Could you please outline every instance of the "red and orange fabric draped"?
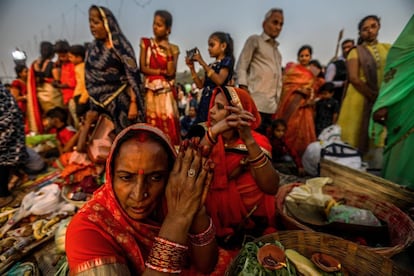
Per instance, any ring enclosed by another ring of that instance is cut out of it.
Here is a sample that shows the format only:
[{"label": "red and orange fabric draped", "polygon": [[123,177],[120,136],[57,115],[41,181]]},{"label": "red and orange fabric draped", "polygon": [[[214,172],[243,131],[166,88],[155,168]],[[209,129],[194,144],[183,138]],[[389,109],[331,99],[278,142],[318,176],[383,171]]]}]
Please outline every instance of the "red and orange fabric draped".
[{"label": "red and orange fabric draped", "polygon": [[292,63],[288,63],[286,67],[283,79],[283,90],[281,102],[274,117],[279,119],[283,119],[287,122],[286,143],[289,148],[296,150],[300,156],[302,156],[308,145],[316,140],[316,136],[313,115],[313,107],[306,104],[309,99],[313,99],[319,89],[324,82],[323,79],[315,77],[309,69],[299,64]]},{"label": "red and orange fabric draped", "polygon": [[[234,178],[229,177],[236,169],[240,168],[242,161],[246,158],[248,153],[243,141],[239,138],[229,147],[225,147],[222,136],[220,134],[217,138],[217,144],[212,148],[211,158],[215,164],[214,177],[206,201],[206,207],[216,227],[217,236],[224,237],[234,233],[234,226],[240,224],[251,210],[257,206],[257,210],[252,215],[266,217],[270,227],[275,231],[275,201],[274,197],[263,193],[257,185],[250,171],[251,170],[244,170]],[[253,130],[259,126],[261,121],[260,115],[253,100],[245,90],[232,87],[227,87],[232,98],[233,104],[240,102],[244,109],[250,112],[255,116],[256,120],[252,125],[252,134],[257,144],[270,156],[271,150],[271,146],[267,138]],[[210,104],[211,108],[218,93],[223,93],[222,87],[218,87],[214,90]],[[210,116],[206,125],[210,126]],[[252,227],[251,224],[246,227]]]},{"label": "red and orange fabric draped", "polygon": [[36,88],[36,82],[35,73],[33,65],[29,69],[27,89],[27,112],[26,116],[29,123],[29,130],[38,134],[40,134],[44,132],[42,119],[41,112],[37,97]]}]

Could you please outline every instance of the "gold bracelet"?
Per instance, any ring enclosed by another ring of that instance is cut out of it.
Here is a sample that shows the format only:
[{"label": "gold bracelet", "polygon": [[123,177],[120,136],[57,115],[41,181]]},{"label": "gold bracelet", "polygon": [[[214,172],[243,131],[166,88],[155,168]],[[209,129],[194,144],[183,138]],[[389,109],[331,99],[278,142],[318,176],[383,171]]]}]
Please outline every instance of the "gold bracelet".
[{"label": "gold bracelet", "polygon": [[215,73],[213,69],[210,68],[207,72],[207,75],[209,78]]},{"label": "gold bracelet", "polygon": [[270,160],[266,157],[264,162],[261,164],[257,166],[253,166],[254,169],[258,169],[264,167],[269,161]]},{"label": "gold bracelet", "polygon": [[212,127],[208,128],[207,135],[207,136],[211,143],[215,144],[217,143],[217,139],[214,139],[213,134],[211,128]]},{"label": "gold bracelet", "polygon": [[254,163],[258,161],[263,157],[264,153],[262,150],[255,158],[251,159],[248,158],[247,161],[250,163]]}]

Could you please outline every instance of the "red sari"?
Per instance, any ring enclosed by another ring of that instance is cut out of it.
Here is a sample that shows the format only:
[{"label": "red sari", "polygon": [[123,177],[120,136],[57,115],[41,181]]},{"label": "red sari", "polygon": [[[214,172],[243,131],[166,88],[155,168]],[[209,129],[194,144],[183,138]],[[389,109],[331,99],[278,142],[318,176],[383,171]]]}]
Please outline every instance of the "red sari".
[{"label": "red sari", "polygon": [[[221,134],[217,138],[217,144],[212,148],[211,159],[215,162],[214,177],[206,201],[206,207],[216,227],[216,232],[218,237],[224,237],[235,234],[241,223],[244,222],[243,230],[254,229],[256,226],[252,220],[245,220],[248,213],[257,208],[251,216],[265,218],[267,229],[262,233],[255,233],[259,235],[276,231],[275,224],[275,197],[267,194],[261,191],[251,173],[250,169],[245,167],[243,163],[248,156],[247,149],[243,142],[240,138],[229,146],[225,146]],[[256,121],[252,123],[251,129],[255,129],[260,123],[261,119],[253,100],[247,92],[241,89],[227,87],[236,92],[238,99],[233,99],[233,102],[241,102],[244,109],[250,112],[256,117]],[[271,145],[266,137],[252,130],[252,134],[256,142],[271,160]],[[210,109],[214,103],[217,93],[222,89],[218,88],[214,90],[210,104]],[[210,125],[210,117],[207,124]],[[240,169],[239,173],[234,173]]]},{"label": "red sari", "polygon": [[[131,275],[141,275],[145,269],[145,262],[150,252],[155,238],[158,234],[161,224],[154,221],[146,222],[132,220],[124,211],[117,200],[112,185],[111,172],[115,157],[114,150],[120,139],[132,131],[139,130],[150,132],[156,135],[168,145],[170,150],[169,154],[176,156],[176,152],[166,136],[161,131],[146,124],[135,124],[123,130],[117,137],[114,142],[106,164],[106,183],[94,193],[93,197],[74,217],[68,227],[66,235],[66,251],[71,275],[98,268],[103,265],[127,266]],[[230,256],[221,250],[215,272],[210,275],[223,275],[226,266],[230,261]],[[158,213],[159,221],[163,220],[166,210],[165,199],[160,199]],[[198,275],[193,267],[183,271],[182,275]]]},{"label": "red sari", "polygon": [[34,66],[33,64],[29,70],[28,78],[27,93],[27,110],[26,117],[28,121],[30,131],[40,134],[44,132],[43,125],[40,105],[37,97],[36,80]]},{"label": "red sari", "polygon": [[[307,101],[314,98],[318,90],[325,80],[315,77],[309,69],[299,64],[292,63],[288,63],[283,78],[283,88],[282,99],[274,118],[284,119],[288,127],[285,135],[287,144],[289,148],[296,150],[300,157],[302,156],[308,145],[316,140],[316,137],[314,121],[314,111],[313,106],[306,105]],[[314,92],[311,92],[305,88],[311,88]]]},{"label": "red sari", "polygon": [[[168,79],[162,75],[145,75],[145,82],[146,94],[145,98],[147,123],[157,127],[164,131],[170,138],[174,145],[179,145],[180,138],[179,114],[175,96],[175,79]],[[167,56],[158,46],[153,39],[146,38],[142,38],[141,43],[141,51],[145,51],[146,63],[150,68],[166,70],[167,68]],[[178,54],[179,50],[177,46],[173,45],[174,54]]]}]

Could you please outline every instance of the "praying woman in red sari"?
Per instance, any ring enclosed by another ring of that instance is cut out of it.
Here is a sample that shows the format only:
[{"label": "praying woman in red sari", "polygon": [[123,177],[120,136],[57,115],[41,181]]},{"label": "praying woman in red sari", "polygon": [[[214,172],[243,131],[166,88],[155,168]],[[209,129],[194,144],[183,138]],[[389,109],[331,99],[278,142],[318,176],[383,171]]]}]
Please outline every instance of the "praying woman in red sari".
[{"label": "praying woman in red sari", "polygon": [[278,119],[282,119],[287,123],[286,142],[289,148],[294,149],[301,157],[308,145],[316,140],[316,134],[314,124],[314,107],[313,102],[316,97],[316,93],[320,87],[324,82],[323,78],[317,76],[321,73],[319,69],[310,63],[312,56],[312,48],[308,45],[303,45],[298,52],[298,59],[299,63],[287,63],[283,78],[283,89],[281,102],[274,117]]},{"label": "praying woman in red sari", "polygon": [[212,162],[204,157],[196,139],[182,143],[178,156],[168,137],[161,130],[147,124],[135,124],[123,130],[114,141],[106,166],[106,182],[74,217],[68,227],[66,235],[66,251],[71,275],[164,275],[168,274],[197,275],[203,273],[213,275],[223,275],[226,267],[231,257],[223,250],[219,251],[215,239],[215,227],[205,210],[203,201],[212,178]]},{"label": "praying woman in red sari", "polygon": [[279,175],[272,165],[271,158],[271,146],[267,138],[253,130],[260,125],[261,119],[254,102],[246,90],[233,87],[217,87],[213,92],[207,124],[208,128],[201,143],[211,147],[211,153],[210,157],[214,163],[214,177],[206,201],[206,207],[209,214],[212,218],[216,228],[219,245],[229,249],[235,249],[240,248],[243,239],[246,235],[259,237],[264,234],[276,231],[275,224],[275,195],[278,191]]}]

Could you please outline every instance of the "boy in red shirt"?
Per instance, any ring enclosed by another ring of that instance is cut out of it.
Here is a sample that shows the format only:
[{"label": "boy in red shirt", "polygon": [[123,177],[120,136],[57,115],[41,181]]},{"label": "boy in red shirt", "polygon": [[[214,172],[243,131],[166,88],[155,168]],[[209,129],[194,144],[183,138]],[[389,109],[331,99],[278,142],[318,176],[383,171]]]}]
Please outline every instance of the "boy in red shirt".
[{"label": "boy in red shirt", "polygon": [[49,132],[56,133],[56,137],[58,141],[58,148],[60,154],[67,152],[72,151],[73,147],[76,145],[78,137],[78,133],[74,127],[67,125],[68,116],[68,112],[64,109],[60,107],[56,107],[46,112],[46,117],[48,120]]}]

